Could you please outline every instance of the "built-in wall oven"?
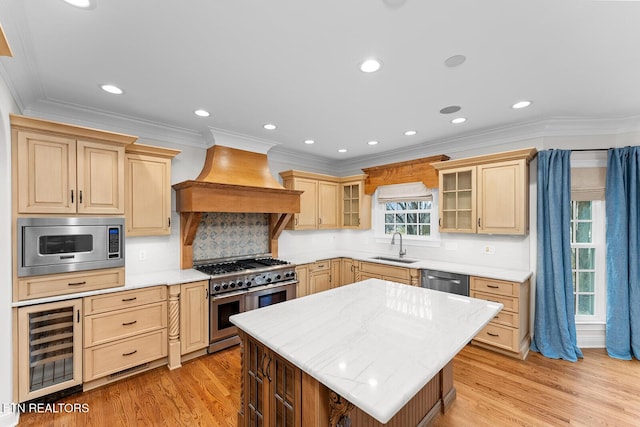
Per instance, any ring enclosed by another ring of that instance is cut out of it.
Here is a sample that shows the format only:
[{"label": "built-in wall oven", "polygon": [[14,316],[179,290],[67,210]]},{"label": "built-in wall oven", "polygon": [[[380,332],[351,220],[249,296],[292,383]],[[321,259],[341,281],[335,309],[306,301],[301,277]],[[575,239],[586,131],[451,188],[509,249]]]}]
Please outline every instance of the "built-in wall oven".
[{"label": "built-in wall oven", "polygon": [[255,309],[282,302],[296,297],[296,285],[295,266],[285,261],[272,258],[267,254],[256,257],[240,257],[212,260],[195,263],[194,268],[210,275],[209,287],[210,295],[210,338],[209,353],[214,352],[240,343],[236,328],[229,320],[230,316],[249,310]]}]

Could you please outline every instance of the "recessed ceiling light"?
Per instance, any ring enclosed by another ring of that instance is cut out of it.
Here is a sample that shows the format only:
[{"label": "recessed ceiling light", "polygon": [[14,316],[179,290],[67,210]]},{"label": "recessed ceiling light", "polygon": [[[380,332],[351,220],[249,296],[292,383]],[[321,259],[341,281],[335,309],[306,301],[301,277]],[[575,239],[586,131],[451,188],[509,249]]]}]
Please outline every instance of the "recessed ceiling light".
[{"label": "recessed ceiling light", "polygon": [[462,64],[466,61],[466,57],[463,55],[455,55],[448,58],[444,61],[444,64],[448,67],[456,67]]},{"label": "recessed ceiling light", "polygon": [[88,8],[92,5],[90,0],[63,0],[67,3],[73,6],[81,8]]},{"label": "recessed ceiling light", "polygon": [[514,109],[518,109],[525,108],[531,105],[533,103],[530,101],[521,101],[512,105],[513,110]]},{"label": "recessed ceiling light", "polygon": [[274,130],[276,129],[276,125],[269,123],[263,125],[263,128],[267,130]]},{"label": "recessed ceiling light", "polygon": [[448,106],[441,109],[440,112],[442,114],[451,114],[457,112],[461,110],[461,107],[456,105],[451,105],[453,106]]},{"label": "recessed ceiling light", "polygon": [[360,68],[362,72],[368,73],[372,73],[377,71],[381,68],[381,64],[378,60],[374,59],[368,59],[361,63]]},{"label": "recessed ceiling light", "polygon": [[102,90],[112,94],[118,94],[116,95],[123,94],[123,90],[116,86],[111,84],[104,84],[100,86]]},{"label": "recessed ceiling light", "polygon": [[211,114],[207,111],[203,109],[198,109],[194,111],[194,114],[201,117],[209,117],[210,115]]},{"label": "recessed ceiling light", "polygon": [[407,130],[409,131],[405,131],[404,134],[406,136],[413,136],[417,134],[417,131],[413,130]]},{"label": "recessed ceiling light", "polygon": [[308,139],[304,141],[305,144],[310,145],[314,144],[315,142],[314,140]]},{"label": "recessed ceiling light", "polygon": [[340,153],[346,153],[347,151],[348,150],[343,148],[341,149],[336,150]]},{"label": "recessed ceiling light", "polygon": [[370,145],[377,145],[378,143],[379,142],[375,140],[371,140],[370,142],[369,140],[367,144]]},{"label": "recessed ceiling light", "polygon": [[467,119],[463,117],[459,117],[452,120],[451,119],[451,123],[456,124],[464,123]]}]

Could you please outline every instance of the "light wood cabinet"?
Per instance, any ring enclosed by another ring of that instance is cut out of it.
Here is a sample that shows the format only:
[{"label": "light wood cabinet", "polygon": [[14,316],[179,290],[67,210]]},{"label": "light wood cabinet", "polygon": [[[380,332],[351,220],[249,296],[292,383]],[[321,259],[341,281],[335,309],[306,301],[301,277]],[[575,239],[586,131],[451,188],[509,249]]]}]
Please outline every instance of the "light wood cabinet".
[{"label": "light wood cabinet", "polygon": [[304,264],[302,265],[298,265],[295,267],[296,277],[298,281],[296,292],[296,298],[302,297],[310,294],[309,289],[309,264]]},{"label": "light wood cabinet", "polygon": [[14,296],[17,295],[19,301],[89,291],[105,289],[116,287],[124,286],[125,276],[125,268],[113,268],[78,272],[26,277],[18,279],[15,283]]},{"label": "light wood cabinet", "polygon": [[532,148],[484,156],[433,163],[433,167],[439,170],[439,198],[440,232],[450,232],[523,235],[528,233],[529,211],[528,207],[529,191],[529,163],[536,154],[536,150]]},{"label": "light wood cabinet", "polygon": [[125,163],[125,211],[127,236],[138,236],[169,235],[171,231],[171,160],[181,151],[136,144],[132,144],[126,148]]},{"label": "light wood cabinet", "polygon": [[348,181],[340,183],[341,193],[341,228],[350,229],[371,229],[371,196],[364,193],[365,174],[360,176],[346,177],[341,179]]},{"label": "light wood cabinet", "polygon": [[299,190],[303,192],[300,197],[300,213],[294,214],[291,222],[289,223],[288,228],[295,230],[336,229],[339,227],[338,212],[338,184],[332,176],[295,171],[287,171],[279,173],[283,179],[283,186],[288,189]]},{"label": "light wood cabinet", "polygon": [[14,172],[17,212],[23,214],[75,214],[119,215],[124,214],[124,168],[125,146],[135,141],[135,137],[42,120],[21,116],[11,115]]},{"label": "light wood cabinet", "polygon": [[300,213],[295,214],[287,228],[295,230],[336,229],[340,228],[363,229],[371,228],[371,197],[364,193],[364,183],[365,175],[357,175],[345,177],[341,177],[292,170],[280,172],[285,188],[303,191],[300,197]]},{"label": "light wood cabinet", "polygon": [[101,384],[117,380],[156,366],[153,362],[166,358],[168,338],[167,333],[167,290],[165,285],[153,288],[126,291],[89,297],[84,298],[85,315],[84,320],[84,373],[85,389],[89,389]]},{"label": "light wood cabinet", "polygon": [[528,353],[530,344],[529,310],[530,290],[529,280],[522,283],[477,277],[471,276],[470,281],[470,296],[476,298],[498,302],[503,304],[503,309],[494,317],[492,321],[479,332],[473,340],[474,344],[492,349],[511,356],[524,359]]},{"label": "light wood cabinet", "polygon": [[331,289],[332,288],[331,279],[331,263],[329,259],[312,263],[309,268],[309,293],[313,294]]},{"label": "light wood cabinet", "polygon": [[203,349],[209,345],[209,285],[208,281],[200,281],[191,283],[182,284],[180,292],[180,329],[181,355],[187,354],[197,350]]},{"label": "light wood cabinet", "polygon": [[341,285],[346,285],[354,283],[356,280],[354,260],[350,258],[341,258]]},{"label": "light wood cabinet", "polygon": [[360,281],[372,278],[391,281],[419,287],[419,269],[401,267],[385,264],[362,261],[357,262],[356,280]]},{"label": "light wood cabinet", "polygon": [[238,426],[285,426],[298,427],[302,426],[302,391],[301,370],[296,367],[258,341],[242,332],[243,340],[243,398],[242,407],[238,421]]},{"label": "light wood cabinet", "polygon": [[74,299],[65,301],[28,306],[17,309],[18,333],[17,337],[18,391],[17,401],[23,402],[76,386],[80,386],[83,382],[82,369],[83,364],[82,355],[82,299]]}]

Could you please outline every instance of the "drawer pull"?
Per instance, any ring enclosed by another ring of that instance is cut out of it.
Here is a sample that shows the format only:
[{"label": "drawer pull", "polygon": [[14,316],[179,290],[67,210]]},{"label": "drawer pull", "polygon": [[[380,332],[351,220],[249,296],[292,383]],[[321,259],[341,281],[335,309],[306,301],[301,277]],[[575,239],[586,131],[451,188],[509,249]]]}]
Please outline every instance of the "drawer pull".
[{"label": "drawer pull", "polygon": [[499,289],[499,286],[495,285],[485,285],[489,288],[495,289]]},{"label": "drawer pull", "polygon": [[68,283],[68,286],[75,286],[84,285],[88,282],[85,281],[81,281],[83,282],[78,282]]},{"label": "drawer pull", "polygon": [[134,321],[122,323],[123,326],[132,325],[138,322],[136,321],[138,320],[134,320]]},{"label": "drawer pull", "polygon": [[137,353],[137,350],[134,350],[134,351],[127,353],[123,353],[122,356],[129,356],[134,354]]},{"label": "drawer pull", "polygon": [[488,332],[487,333],[488,335],[494,337],[499,337],[499,334],[495,334]]},{"label": "drawer pull", "polygon": [[123,302],[134,301],[138,298],[137,297],[133,297],[131,298],[123,298],[122,300]]}]

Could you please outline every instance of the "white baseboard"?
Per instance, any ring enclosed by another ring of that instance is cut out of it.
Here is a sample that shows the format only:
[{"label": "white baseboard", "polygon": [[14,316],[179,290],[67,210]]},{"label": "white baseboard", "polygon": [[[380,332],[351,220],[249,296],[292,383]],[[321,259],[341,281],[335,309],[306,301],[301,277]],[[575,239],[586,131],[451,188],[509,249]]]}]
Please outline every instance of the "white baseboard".
[{"label": "white baseboard", "polygon": [[576,330],[577,346],[580,348],[605,348],[605,324],[576,324]]}]

